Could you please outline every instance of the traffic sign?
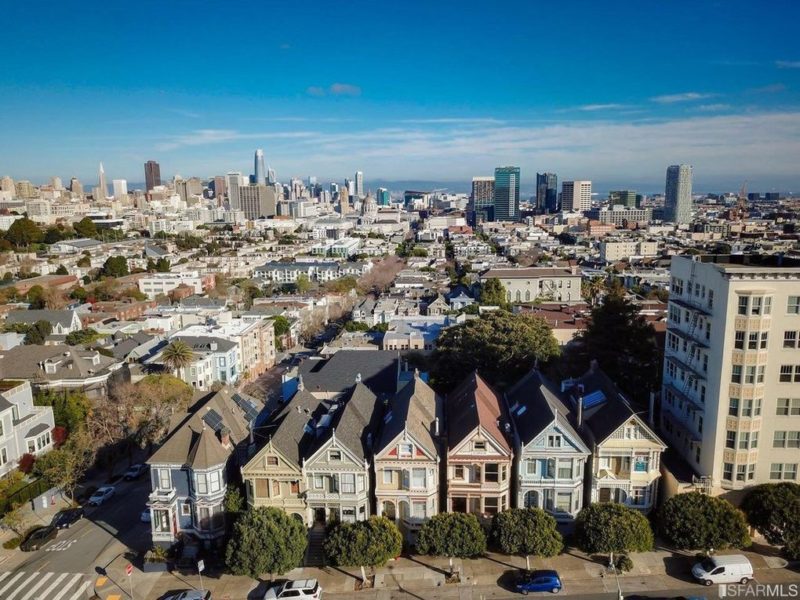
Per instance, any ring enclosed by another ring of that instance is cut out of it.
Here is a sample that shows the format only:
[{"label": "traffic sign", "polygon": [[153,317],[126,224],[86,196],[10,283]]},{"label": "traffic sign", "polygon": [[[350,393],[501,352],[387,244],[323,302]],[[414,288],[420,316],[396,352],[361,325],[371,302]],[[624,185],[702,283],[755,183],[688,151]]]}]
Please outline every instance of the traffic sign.
[{"label": "traffic sign", "polygon": [[128,564],[125,569],[126,573],[126,575],[130,577],[132,575],[132,571],[133,569],[132,564]]},{"label": "traffic sign", "polygon": [[203,572],[204,570],[204,562],[203,560],[199,560],[197,563],[197,566],[198,572]]}]

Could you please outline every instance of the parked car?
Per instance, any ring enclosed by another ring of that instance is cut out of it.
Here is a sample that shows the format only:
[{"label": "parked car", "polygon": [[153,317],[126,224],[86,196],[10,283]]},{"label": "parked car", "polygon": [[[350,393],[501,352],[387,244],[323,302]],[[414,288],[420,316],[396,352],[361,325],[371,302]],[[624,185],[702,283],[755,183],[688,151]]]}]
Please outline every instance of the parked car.
[{"label": "parked car", "polygon": [[96,490],[92,496],[88,499],[88,505],[93,506],[98,506],[104,503],[114,495],[115,491],[115,486],[102,486]]},{"label": "parked car", "polygon": [[20,549],[25,552],[36,551],[48,542],[56,538],[57,532],[57,528],[51,525],[38,528],[31,532],[27,537],[20,545]]},{"label": "parked car", "polygon": [[125,472],[123,476],[124,480],[129,481],[137,479],[147,472],[148,466],[144,464],[134,464]]},{"label": "parked car", "polygon": [[163,597],[162,600],[212,600],[211,593],[210,591],[200,590],[186,590]]},{"label": "parked car", "polygon": [[322,589],[316,579],[306,579],[304,580],[291,580],[279,585],[275,586],[268,590],[264,597],[264,600],[271,600],[291,598],[296,598],[302,600],[318,600],[322,594]]},{"label": "parked car", "polygon": [[537,570],[523,573],[516,585],[517,591],[523,594],[531,592],[547,592],[556,593],[560,592],[563,586],[559,576],[557,572],[553,570]]},{"label": "parked car", "polygon": [[753,568],[749,560],[743,555],[724,555],[710,557],[695,565],[692,569],[693,576],[707,586],[714,584],[739,583],[743,585],[753,578]]},{"label": "parked car", "polygon": [[54,516],[50,524],[58,529],[68,529],[73,524],[82,519],[84,515],[84,509],[79,507],[79,508],[66,509],[59,512]]},{"label": "parked car", "polygon": [[151,521],[151,512],[149,508],[145,508],[140,515],[140,521],[144,523],[150,523]]}]

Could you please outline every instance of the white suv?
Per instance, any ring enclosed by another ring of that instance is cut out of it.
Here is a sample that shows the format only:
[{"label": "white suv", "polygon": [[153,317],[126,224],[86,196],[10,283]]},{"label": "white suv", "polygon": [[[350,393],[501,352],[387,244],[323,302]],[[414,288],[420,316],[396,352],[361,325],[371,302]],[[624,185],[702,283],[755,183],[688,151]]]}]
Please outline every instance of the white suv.
[{"label": "white suv", "polygon": [[322,589],[315,578],[303,580],[288,581],[282,585],[276,586],[267,591],[263,600],[281,600],[291,598],[296,598],[302,600],[320,600],[322,593]]}]

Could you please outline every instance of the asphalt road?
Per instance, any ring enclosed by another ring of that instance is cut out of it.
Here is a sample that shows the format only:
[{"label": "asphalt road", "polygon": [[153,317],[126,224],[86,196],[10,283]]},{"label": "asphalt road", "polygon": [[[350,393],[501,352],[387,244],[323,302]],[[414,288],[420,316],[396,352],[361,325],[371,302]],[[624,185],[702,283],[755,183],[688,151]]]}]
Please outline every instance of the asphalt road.
[{"label": "asphalt road", "polygon": [[3,570],[62,573],[87,573],[104,566],[127,548],[142,552],[151,546],[150,525],[139,520],[140,514],[145,507],[150,490],[148,477],[131,482],[120,481],[116,486],[115,496],[99,507],[87,507],[85,517],[67,529],[60,530],[57,537],[38,551],[20,554],[2,565]]}]

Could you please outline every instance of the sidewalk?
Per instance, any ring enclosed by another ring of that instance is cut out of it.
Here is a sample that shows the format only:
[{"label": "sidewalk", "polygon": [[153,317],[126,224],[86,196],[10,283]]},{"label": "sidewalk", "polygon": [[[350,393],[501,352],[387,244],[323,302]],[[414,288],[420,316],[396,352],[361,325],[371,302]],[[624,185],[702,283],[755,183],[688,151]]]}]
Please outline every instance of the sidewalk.
[{"label": "sidewalk", "polygon": [[[298,568],[275,580],[316,578],[325,592],[325,597],[340,600],[355,598],[366,600],[388,600],[402,590],[422,598],[457,598],[461,600],[514,596],[513,583],[518,571],[525,568],[525,558],[488,553],[484,558],[465,560],[453,559],[454,569],[461,574],[461,583],[445,584],[445,577],[449,570],[449,561],[446,557],[406,556],[393,560],[386,566],[375,570],[374,588],[356,592],[355,585],[360,578],[360,570],[356,568]],[[619,585],[625,593],[693,588],[702,589],[691,576],[691,567],[696,561],[694,554],[659,550],[653,552],[631,554],[635,569],[619,576]],[[567,553],[551,559],[531,559],[531,569],[557,569],[564,583],[566,595],[588,595],[617,592],[617,578],[605,569],[604,561],[596,560],[573,549],[568,549]],[[269,581],[256,581],[249,578],[224,575],[218,578],[203,577],[204,588],[212,590],[215,600],[239,600],[261,598],[270,586]],[[756,580],[774,583],[800,582],[800,573],[786,568],[786,562],[778,558],[744,550],[753,565]],[[200,587],[197,574],[187,577],[176,574],[166,573],[148,581],[148,594],[136,597],[156,600],[169,591]]]}]

